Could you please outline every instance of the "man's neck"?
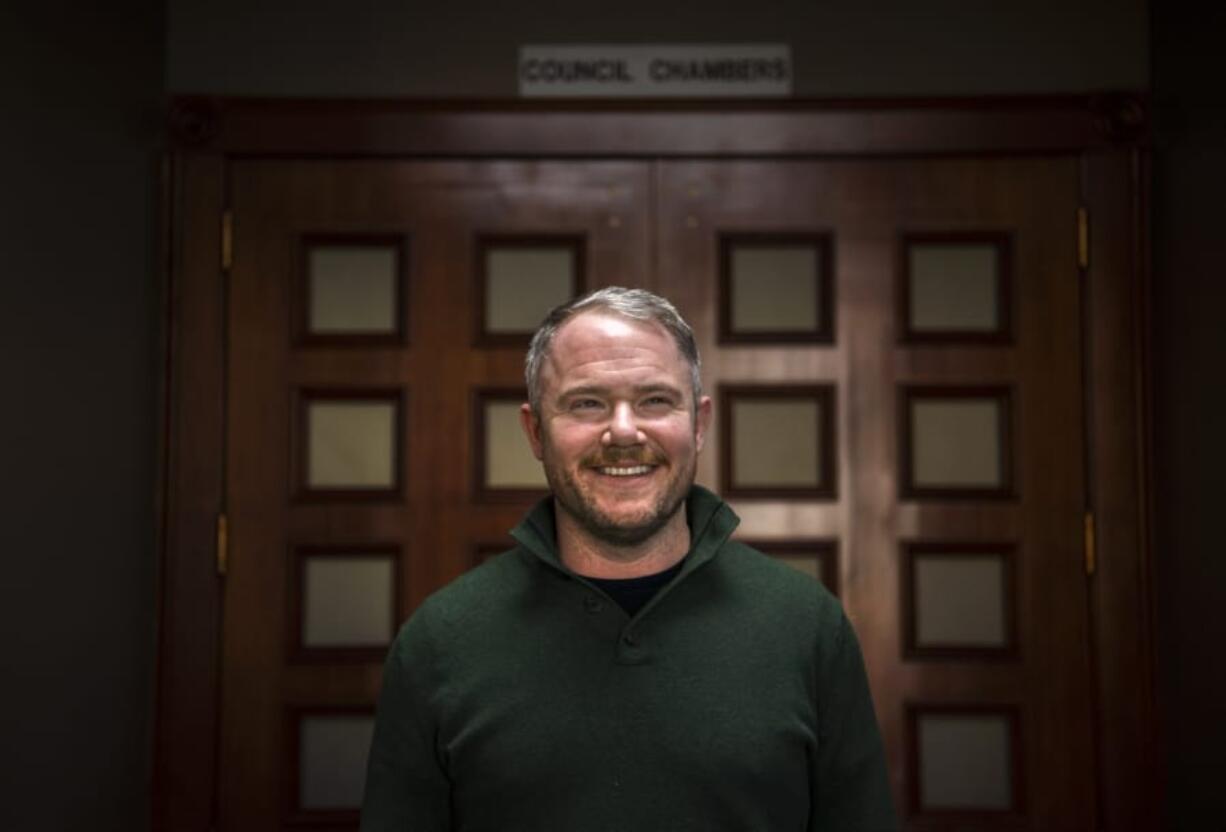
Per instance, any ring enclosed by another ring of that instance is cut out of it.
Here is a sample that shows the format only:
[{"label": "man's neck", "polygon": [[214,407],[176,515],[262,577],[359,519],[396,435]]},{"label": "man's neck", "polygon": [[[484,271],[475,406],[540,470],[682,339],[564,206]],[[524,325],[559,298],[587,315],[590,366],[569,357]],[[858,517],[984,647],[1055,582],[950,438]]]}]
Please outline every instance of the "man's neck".
[{"label": "man's neck", "polygon": [[568,568],[579,575],[598,578],[631,578],[658,573],[670,568],[685,557],[690,547],[690,530],[686,520],[685,507],[683,503],[665,526],[642,543],[631,546],[619,546],[595,538],[560,507],[555,506],[556,532],[560,558]]}]

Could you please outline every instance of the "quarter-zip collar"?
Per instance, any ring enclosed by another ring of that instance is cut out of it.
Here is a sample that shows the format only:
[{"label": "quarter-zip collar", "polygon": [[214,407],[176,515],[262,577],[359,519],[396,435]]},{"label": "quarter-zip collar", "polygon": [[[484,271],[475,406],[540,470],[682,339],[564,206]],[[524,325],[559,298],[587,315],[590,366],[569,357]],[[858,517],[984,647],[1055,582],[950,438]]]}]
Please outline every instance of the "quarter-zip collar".
[{"label": "quarter-zip collar", "polygon": [[[689,491],[686,501],[686,517],[690,532],[691,542],[682,571],[671,583],[675,584],[713,558],[740,522],[739,517],[721,498],[703,487],[695,485]],[[535,556],[549,566],[573,577],[579,577],[561,561],[556,539],[555,511],[554,500],[551,495],[542,499],[511,532],[512,537]]]}]

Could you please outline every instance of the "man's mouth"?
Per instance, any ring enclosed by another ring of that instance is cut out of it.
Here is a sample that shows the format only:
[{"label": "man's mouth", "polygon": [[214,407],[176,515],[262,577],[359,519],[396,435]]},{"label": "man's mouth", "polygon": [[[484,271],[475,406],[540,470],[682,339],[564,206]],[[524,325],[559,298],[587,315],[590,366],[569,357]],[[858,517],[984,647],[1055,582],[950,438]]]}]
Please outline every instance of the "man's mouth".
[{"label": "man's mouth", "polygon": [[596,467],[597,471],[604,475],[610,476],[621,477],[637,476],[649,473],[656,466],[643,464],[645,465],[617,466],[602,466]]},{"label": "man's mouth", "polygon": [[635,448],[619,453],[617,449],[605,449],[605,453],[596,453],[582,462],[584,467],[603,476],[631,479],[649,475],[666,462],[663,457],[650,448]]}]

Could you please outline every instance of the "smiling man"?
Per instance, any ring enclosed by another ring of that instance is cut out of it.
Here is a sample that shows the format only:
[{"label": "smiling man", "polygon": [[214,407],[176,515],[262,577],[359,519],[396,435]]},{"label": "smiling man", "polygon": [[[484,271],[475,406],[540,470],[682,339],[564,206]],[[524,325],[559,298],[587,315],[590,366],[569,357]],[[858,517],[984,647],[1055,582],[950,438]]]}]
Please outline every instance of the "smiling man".
[{"label": "smiling man", "polygon": [[369,761],[362,819],[363,832],[442,830],[562,832],[600,831],[879,832],[896,829],[880,739],[858,644],[840,605],[819,583],[733,540],[737,517],[717,496],[693,484],[713,407],[701,390],[699,357],[690,328],[667,300],[641,290],[607,288],[553,310],[533,338],[525,366],[530,401],[521,408],[524,430],[552,491],[512,533],[519,545],[432,595],[403,627],[388,656]]},{"label": "smiling man", "polygon": [[[694,479],[697,459],[710,417],[711,405],[692,376],[689,363],[665,327],[649,320],[637,320],[598,305],[603,295],[595,295],[589,312],[565,317],[572,307],[554,312],[537,337],[528,359],[529,404],[521,406],[522,421],[536,457],[542,460],[556,507],[557,538],[563,562],[583,576],[609,578],[627,578],[656,572],[677,562],[688,551],[689,531],[681,508]],[[605,293],[611,299],[620,297],[623,305],[645,301],[636,294]]]}]

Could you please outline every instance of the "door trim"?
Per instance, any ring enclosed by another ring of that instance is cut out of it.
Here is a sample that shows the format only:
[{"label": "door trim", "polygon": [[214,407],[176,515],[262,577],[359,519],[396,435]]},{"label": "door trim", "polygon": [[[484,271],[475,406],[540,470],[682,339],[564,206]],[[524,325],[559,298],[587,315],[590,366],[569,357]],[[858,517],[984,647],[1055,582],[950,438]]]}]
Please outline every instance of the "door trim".
[{"label": "door trim", "polygon": [[1088,578],[1097,715],[1098,795],[1102,830],[1142,830],[1157,826],[1158,790],[1154,689],[1148,328],[1147,102],[1135,93],[966,99],[757,102],[505,102],[321,101],[184,97],[174,98],[169,111],[170,159],[162,211],[171,236],[168,244],[164,415],[158,658],[154,748],[153,829],[206,832],[216,825],[222,589],[215,560],[217,517],[224,512],[226,285],[221,259],[221,214],[227,206],[230,163],[246,157],[617,158],[876,158],[930,156],[1076,155],[1081,158],[1083,198],[1090,217],[1090,265],[1083,271],[1084,351],[1088,477],[1087,509],[1095,514],[1100,554],[1096,573]]},{"label": "door trim", "polygon": [[169,166],[170,185],[161,210],[170,218],[165,347],[168,377],[165,389],[162,449],[165,491],[162,497],[159,563],[158,644],[154,739],[153,828],[161,830],[208,830],[214,819],[217,766],[221,584],[217,556],[219,517],[224,509],[225,409],[225,282],[221,268],[221,218],[225,203],[225,159],[217,154],[175,154]]},{"label": "door trim", "polygon": [[1069,153],[1141,142],[1147,129],[1147,103],[1140,94],[1122,93],[984,98],[794,100],[786,102],[726,101],[570,101],[438,102],[427,100],[372,100],[176,97],[169,111],[169,134],[174,148],[239,156],[603,157],[757,157]]}]

